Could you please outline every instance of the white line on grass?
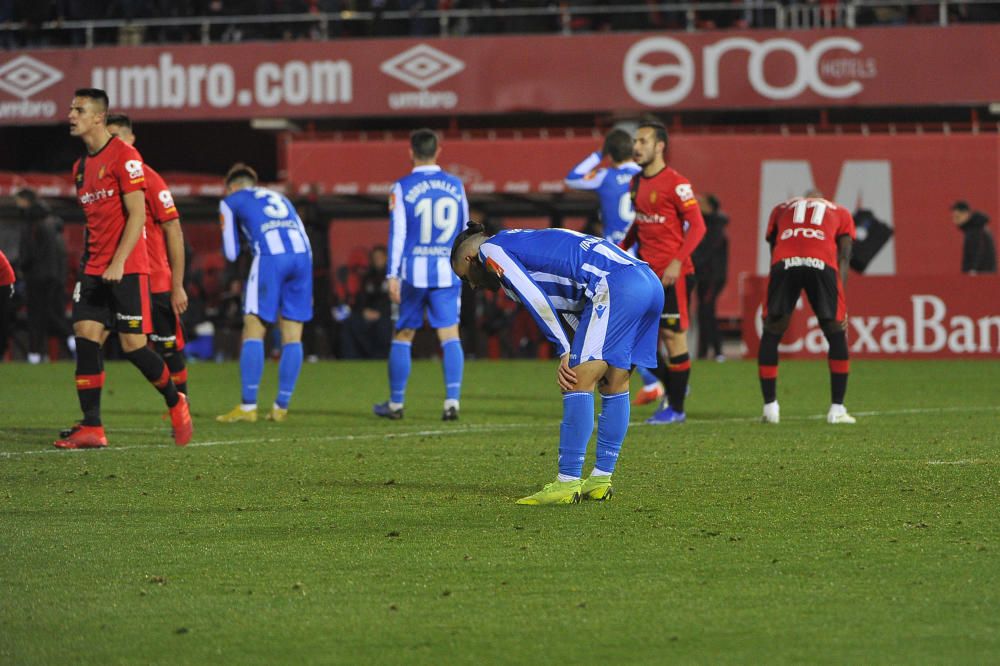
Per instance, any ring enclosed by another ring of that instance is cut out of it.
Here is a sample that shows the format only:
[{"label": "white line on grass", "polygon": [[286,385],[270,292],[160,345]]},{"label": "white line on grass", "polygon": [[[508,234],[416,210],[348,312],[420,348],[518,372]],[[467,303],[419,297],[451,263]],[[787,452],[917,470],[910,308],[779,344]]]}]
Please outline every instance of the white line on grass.
[{"label": "white line on grass", "polygon": [[[297,441],[335,442],[340,441],[361,441],[379,439],[396,439],[429,436],[457,435],[543,427],[548,428],[553,425],[548,422],[531,423],[489,424],[470,424],[445,428],[407,432],[384,432],[353,435],[311,436],[298,436]],[[856,416],[884,416],[954,412],[1000,411],[1000,406],[986,406],[923,408],[877,411],[855,412]],[[278,443],[287,441],[282,438],[244,439],[200,441],[190,443],[186,448],[225,446],[254,443]],[[759,423],[759,417],[747,418],[746,417],[713,419],[689,419],[687,423],[697,425],[725,423]],[[0,452],[0,458],[11,458],[17,456],[73,452],[82,450],[64,450],[50,448],[41,450]],[[110,451],[146,450],[154,448],[175,448],[167,444],[155,444],[136,446],[115,446],[104,449]],[[825,419],[825,414],[794,417],[784,417],[783,421],[805,421]],[[989,461],[932,461],[926,464],[984,464]],[[648,425],[641,421],[630,423],[630,427]],[[127,429],[115,430],[111,432],[125,432]]]}]

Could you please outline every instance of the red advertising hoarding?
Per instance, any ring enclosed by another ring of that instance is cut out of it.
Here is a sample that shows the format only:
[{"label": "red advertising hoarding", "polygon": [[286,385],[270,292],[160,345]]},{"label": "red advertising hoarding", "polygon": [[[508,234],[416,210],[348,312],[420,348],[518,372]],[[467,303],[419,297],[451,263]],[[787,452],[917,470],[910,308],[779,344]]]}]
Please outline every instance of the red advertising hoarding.
[{"label": "red advertising hoarding", "polygon": [[[728,317],[741,314],[735,279],[740,273],[766,275],[769,264],[768,248],[763,239],[769,212],[776,203],[815,188],[851,209],[866,208],[895,230],[893,237],[867,268],[870,275],[959,275],[962,235],[950,221],[949,205],[957,199],[965,199],[995,220],[1000,219],[1000,139],[995,135],[825,136],[802,137],[681,135],[671,138],[670,163],[693,182],[695,191],[716,193],[730,219],[730,281],[719,302],[720,312]],[[573,166],[600,145],[599,138],[444,141],[441,166],[461,176],[470,195],[493,193],[550,193],[566,191],[561,180]],[[303,140],[287,145],[286,163],[291,191],[313,182],[327,193],[356,194],[387,194],[393,180],[409,171],[407,142],[350,142]],[[1000,308],[999,293],[993,302]]]},{"label": "red advertising hoarding", "polygon": [[[1000,358],[1000,275],[965,276],[947,275],[935,277],[850,277],[847,290],[848,323],[848,344],[852,357],[890,357],[935,358],[943,357]],[[828,346],[810,307],[801,301],[778,350],[784,357],[806,357],[825,356]],[[745,315],[742,321],[742,333],[749,357],[756,358],[761,332],[761,304],[766,294],[766,278],[752,276],[740,281]]]},{"label": "red advertising hoarding", "polygon": [[127,47],[2,52],[0,56],[0,125],[61,123],[75,88],[93,86],[107,90],[114,108],[142,121],[236,119],[260,117],[339,117],[483,114],[523,111],[562,113],[686,109],[983,104],[1000,99],[1000,68],[987,64],[1000,61],[1000,28],[985,26],[905,27],[795,31],[735,31],[696,33],[635,33],[558,36],[486,37],[424,40],[396,39]]}]

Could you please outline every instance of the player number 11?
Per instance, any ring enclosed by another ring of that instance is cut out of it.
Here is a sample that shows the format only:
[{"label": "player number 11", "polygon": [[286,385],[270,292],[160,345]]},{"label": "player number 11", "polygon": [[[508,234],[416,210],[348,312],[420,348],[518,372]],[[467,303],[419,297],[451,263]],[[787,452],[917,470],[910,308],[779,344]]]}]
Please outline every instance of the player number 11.
[{"label": "player number 11", "polygon": [[793,223],[804,223],[806,214],[806,209],[812,206],[813,212],[809,222],[814,225],[822,225],[823,217],[827,208],[827,204],[823,201],[802,199],[795,203],[793,214]]}]

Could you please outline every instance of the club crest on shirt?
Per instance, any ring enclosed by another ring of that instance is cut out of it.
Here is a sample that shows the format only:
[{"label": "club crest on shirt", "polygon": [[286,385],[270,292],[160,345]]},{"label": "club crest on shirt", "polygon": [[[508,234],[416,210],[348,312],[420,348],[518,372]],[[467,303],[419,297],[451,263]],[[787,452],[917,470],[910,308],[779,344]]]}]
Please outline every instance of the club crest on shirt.
[{"label": "club crest on shirt", "polygon": [[655,190],[650,193],[650,195],[649,199],[651,204],[655,204],[655,203],[657,199],[657,193]]},{"label": "club crest on shirt", "polygon": [[103,179],[106,173],[106,168],[105,166],[101,166],[98,173],[98,179]]},{"label": "club crest on shirt", "polygon": [[394,210],[396,201],[395,200],[395,195],[394,193],[390,193],[388,201],[388,208],[390,212]]}]

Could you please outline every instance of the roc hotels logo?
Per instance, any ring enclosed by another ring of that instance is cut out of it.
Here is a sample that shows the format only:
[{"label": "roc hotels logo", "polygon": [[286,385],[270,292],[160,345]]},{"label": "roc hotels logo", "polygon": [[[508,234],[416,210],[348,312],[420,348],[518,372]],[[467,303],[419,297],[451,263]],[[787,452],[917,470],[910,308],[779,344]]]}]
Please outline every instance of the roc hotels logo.
[{"label": "roc hotels logo", "polygon": [[382,63],[381,68],[382,72],[416,88],[420,92],[402,92],[390,93],[388,100],[391,109],[453,109],[457,104],[457,94],[452,91],[430,91],[427,89],[439,82],[451,77],[465,69],[465,62],[426,44],[419,44]]},{"label": "roc hotels logo", "polygon": [[21,101],[0,101],[0,119],[11,118],[15,119],[26,118],[50,118],[56,115],[56,103],[50,100],[42,101],[32,101],[28,99],[37,93],[50,87],[63,79],[63,73],[41,61],[26,55],[22,55],[0,65],[0,91],[18,97]]}]

